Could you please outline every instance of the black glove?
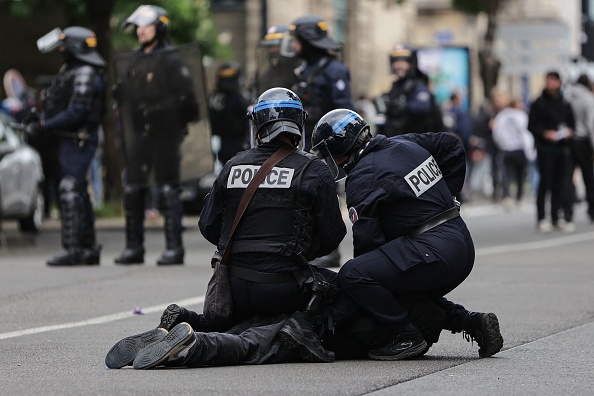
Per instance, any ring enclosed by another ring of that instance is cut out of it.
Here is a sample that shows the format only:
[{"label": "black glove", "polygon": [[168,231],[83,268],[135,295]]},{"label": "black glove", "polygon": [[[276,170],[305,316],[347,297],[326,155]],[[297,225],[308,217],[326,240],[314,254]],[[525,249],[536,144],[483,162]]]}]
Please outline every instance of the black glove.
[{"label": "black glove", "polygon": [[25,131],[28,140],[35,140],[40,138],[43,134],[44,127],[38,122],[31,122],[25,127]]}]

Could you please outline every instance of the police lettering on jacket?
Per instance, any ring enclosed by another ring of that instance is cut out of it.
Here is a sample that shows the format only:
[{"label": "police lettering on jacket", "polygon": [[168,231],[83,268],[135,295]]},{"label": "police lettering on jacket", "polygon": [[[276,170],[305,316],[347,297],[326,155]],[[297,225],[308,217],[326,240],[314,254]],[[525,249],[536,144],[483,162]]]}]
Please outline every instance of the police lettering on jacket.
[{"label": "police lettering on jacket", "polygon": [[[227,188],[246,188],[260,167],[255,165],[236,165],[232,167],[227,180]],[[264,180],[259,186],[263,188],[277,188],[286,189],[290,188],[295,169],[289,168],[273,167]]]},{"label": "police lettering on jacket", "polygon": [[418,198],[421,195],[438,182],[442,177],[442,173],[433,156],[431,156],[411,172],[404,177],[406,181]]}]

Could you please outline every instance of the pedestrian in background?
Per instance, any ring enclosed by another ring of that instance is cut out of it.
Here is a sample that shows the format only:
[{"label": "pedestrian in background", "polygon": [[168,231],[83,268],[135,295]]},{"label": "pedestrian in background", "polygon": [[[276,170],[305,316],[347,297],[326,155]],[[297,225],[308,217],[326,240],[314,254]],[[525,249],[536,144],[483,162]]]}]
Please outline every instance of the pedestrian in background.
[{"label": "pedestrian in background", "polygon": [[[506,98],[507,105],[495,117],[493,121],[493,139],[499,150],[503,165],[502,174],[503,204],[509,210],[514,203],[520,205],[523,195],[528,159],[525,153],[531,149],[527,146],[533,145],[533,141],[532,136],[528,130],[528,115],[523,111],[521,101],[515,98]],[[516,193],[513,199],[510,188],[513,181],[516,186]]]},{"label": "pedestrian in background", "polygon": [[578,77],[575,83],[570,86],[567,91],[567,99],[572,107],[575,120],[575,130],[569,142],[573,163],[580,168],[584,184],[586,199],[588,206],[588,214],[591,222],[594,222],[594,171],[593,167],[594,153],[594,95],[591,90],[591,82],[587,75],[583,74]]},{"label": "pedestrian in background", "polygon": [[[542,233],[550,232],[553,228],[568,232],[574,231],[575,227],[573,220],[573,198],[572,175],[573,169],[569,141],[575,128],[575,121],[571,105],[564,97],[561,90],[562,82],[559,73],[555,71],[549,71],[545,77],[545,86],[541,94],[532,104],[530,108],[528,129],[534,136],[537,152],[537,163],[540,175],[536,201],[537,209],[537,230]],[[547,198],[550,194],[550,223],[545,211]],[[559,213],[562,209],[564,222],[560,222]]]}]

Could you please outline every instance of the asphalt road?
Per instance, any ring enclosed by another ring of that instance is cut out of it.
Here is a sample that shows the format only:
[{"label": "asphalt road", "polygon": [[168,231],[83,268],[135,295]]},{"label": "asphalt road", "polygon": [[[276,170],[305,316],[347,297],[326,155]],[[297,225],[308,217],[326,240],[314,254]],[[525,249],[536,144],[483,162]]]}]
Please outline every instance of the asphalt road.
[{"label": "asphalt road", "polygon": [[[209,261],[214,248],[200,236],[195,218],[184,218],[187,265],[167,268],[156,266],[155,262],[164,244],[161,228],[150,226],[147,232],[147,263],[140,266],[125,267],[113,265],[113,259],[124,246],[122,220],[101,220],[98,238],[104,246],[101,265],[96,267],[47,268],[44,261],[58,250],[59,236],[55,222],[35,238],[20,235],[11,224],[6,224],[0,250],[0,395],[103,395],[107,394],[146,395],[166,394],[251,395],[357,395],[426,394],[469,395],[484,394],[585,395],[594,393],[594,269],[594,226],[587,221],[584,206],[576,207],[576,232],[541,235],[535,232],[534,209],[530,206],[509,213],[496,206],[467,206],[462,211],[475,239],[478,260],[469,278],[448,297],[472,310],[496,312],[505,341],[504,350],[493,358],[478,360],[477,345],[465,341],[461,334],[442,333],[441,339],[423,359],[399,362],[343,361],[327,364],[294,364],[138,371],[129,368],[110,370],[104,367],[105,354],[114,343],[125,336],[155,327],[162,311],[172,301],[199,311],[210,272]],[[344,260],[350,256],[351,242],[349,236],[340,247]],[[144,314],[132,314],[137,306]]]}]

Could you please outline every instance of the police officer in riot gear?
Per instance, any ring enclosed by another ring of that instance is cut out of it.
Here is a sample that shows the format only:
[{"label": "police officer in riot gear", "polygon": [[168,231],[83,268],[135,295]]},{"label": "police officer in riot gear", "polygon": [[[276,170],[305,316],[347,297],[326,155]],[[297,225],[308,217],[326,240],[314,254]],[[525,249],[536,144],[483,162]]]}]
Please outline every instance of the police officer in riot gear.
[{"label": "police officer in riot gear", "polygon": [[296,56],[284,56],[281,50],[281,45],[284,37],[289,31],[288,25],[274,25],[269,27],[266,34],[260,41],[256,50],[257,68],[253,86],[254,101],[260,93],[274,87],[278,87],[291,88],[295,82],[295,70],[301,62]]},{"label": "police officer in riot gear", "polygon": [[223,164],[238,152],[246,148],[248,137],[248,123],[246,117],[246,113],[248,106],[248,102],[241,92],[240,84],[241,68],[239,63],[235,62],[225,62],[217,69],[217,80],[216,87],[209,97],[208,104],[209,119],[213,136],[215,135],[221,137],[221,147],[217,157]]},{"label": "police officer in riot gear", "polygon": [[134,26],[141,47],[129,59],[124,72],[117,76],[119,80],[115,95],[120,107],[119,111],[123,121],[126,164],[124,180],[124,205],[126,221],[126,247],[115,260],[115,264],[144,264],[144,222],[145,198],[149,190],[149,178],[152,172],[158,193],[158,206],[164,218],[166,248],[157,261],[158,265],[184,264],[184,256],[181,223],[181,205],[179,197],[180,164],[181,160],[180,146],[185,136],[187,123],[198,119],[198,110],[189,69],[175,51],[168,37],[169,17],[164,9],[151,5],[141,5],[124,23],[123,28]]},{"label": "police officer in riot gear", "polygon": [[61,221],[61,235],[63,251],[46,263],[51,266],[92,265],[100,264],[100,246],[96,243],[94,214],[87,188],[87,173],[98,145],[98,131],[104,110],[105,84],[103,73],[106,63],[97,50],[97,39],[92,31],[82,27],[74,26],[61,30],[57,28],[38,40],[39,52],[46,53],[58,48],[64,58],[63,64],[47,91],[44,104],[44,110],[39,121],[28,125],[28,132],[34,136],[50,136],[59,140],[59,159],[61,170],[61,179],[59,185],[59,202]]},{"label": "police officer in riot gear", "polygon": [[472,238],[459,212],[453,196],[462,189],[465,173],[465,155],[461,141],[449,133],[408,134],[389,138],[380,134],[372,139],[367,123],[354,111],[338,108],[320,119],[313,132],[312,149],[320,158],[324,158],[336,174],[340,167],[346,172],[346,200],[353,228],[354,258],[340,268],[339,277],[341,287],[371,318],[393,331],[392,340],[387,344],[369,352],[369,358],[383,360],[398,360],[420,355],[429,345],[409,320],[406,311],[398,301],[397,296],[425,292],[444,311],[446,318],[444,328],[453,332],[465,332],[479,343],[479,357],[492,356],[502,348],[503,343],[496,314],[472,313],[442,297],[459,285],[472,271],[475,255]]},{"label": "police officer in riot gear", "polygon": [[391,71],[397,78],[393,83],[390,91],[386,96],[386,118],[385,125],[378,131],[387,136],[392,136],[406,133],[439,132],[445,130],[443,124],[440,111],[431,92],[428,87],[428,78],[418,67],[417,51],[410,47],[399,44],[390,52],[389,57]]},{"label": "police officer in riot gear", "polygon": [[[236,321],[241,321],[256,315],[271,316],[298,311],[291,327],[286,329],[287,334],[306,333],[306,337],[296,342],[301,343],[308,339],[306,349],[315,351],[315,358],[324,361],[332,360],[320,345],[312,324],[312,315],[304,311],[311,299],[312,268],[308,264],[309,260],[327,254],[338,247],[346,232],[336,197],[334,180],[325,164],[312,155],[297,149],[270,171],[280,176],[267,178],[270,187],[262,187],[257,190],[240,223],[233,244],[230,262],[230,280]],[[272,88],[261,95],[249,115],[254,148],[239,153],[226,163],[205,201],[199,223],[200,230],[206,239],[217,246],[220,253],[225,250],[237,208],[254,167],[259,167],[283,145],[297,147],[302,144],[306,114],[299,98],[292,91],[282,88]]]},{"label": "police officer in riot gear", "polygon": [[286,56],[295,55],[305,61],[296,71],[297,84],[293,86],[293,90],[302,100],[305,109],[308,113],[308,118],[305,126],[306,134],[305,149],[309,150],[309,142],[313,128],[322,115],[333,109],[340,108],[354,109],[350,87],[350,74],[346,66],[335,55],[342,46],[328,35],[327,23],[320,17],[312,15],[306,15],[296,19],[291,23],[289,33],[283,40],[281,52]]}]

